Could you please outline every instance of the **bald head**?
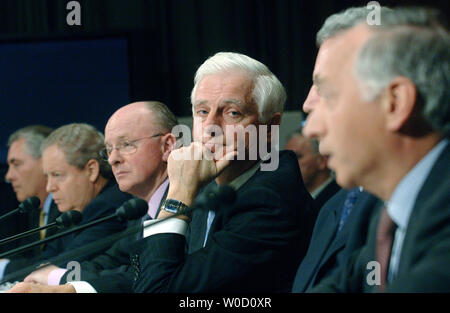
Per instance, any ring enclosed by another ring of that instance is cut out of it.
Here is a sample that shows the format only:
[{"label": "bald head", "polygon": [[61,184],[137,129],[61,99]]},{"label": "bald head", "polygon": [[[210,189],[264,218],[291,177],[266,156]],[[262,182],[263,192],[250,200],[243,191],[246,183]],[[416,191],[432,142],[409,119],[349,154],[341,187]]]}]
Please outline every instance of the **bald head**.
[{"label": "bald head", "polygon": [[167,158],[175,143],[175,138],[170,132],[172,125],[176,125],[176,118],[165,105],[159,102],[134,102],[119,109],[109,119],[105,128],[105,145],[109,151],[108,160],[121,190],[132,194],[144,199],[149,200],[152,194],[167,176],[166,169]]}]

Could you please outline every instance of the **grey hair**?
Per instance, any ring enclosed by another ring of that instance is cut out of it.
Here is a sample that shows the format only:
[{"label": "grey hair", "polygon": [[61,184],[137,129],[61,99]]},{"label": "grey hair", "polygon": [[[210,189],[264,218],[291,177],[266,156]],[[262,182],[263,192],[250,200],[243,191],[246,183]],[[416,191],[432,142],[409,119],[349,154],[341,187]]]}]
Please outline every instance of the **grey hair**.
[{"label": "grey hair", "polygon": [[176,116],[173,113],[166,105],[160,102],[156,101],[145,101],[145,105],[148,110],[152,113],[153,120],[155,124],[157,124],[158,129],[165,132],[170,132],[178,123]]},{"label": "grey hair", "polygon": [[[402,76],[409,78],[416,85],[418,96],[417,104],[425,120],[433,130],[448,136],[450,135],[450,108],[449,104],[450,94],[448,86],[450,82],[450,38],[445,19],[439,11],[427,8],[413,7],[384,10],[381,16],[381,25],[375,27],[368,25],[373,34],[360,50],[354,65],[355,76],[359,78],[362,89],[361,94],[366,101],[374,100],[395,77]],[[345,19],[345,12],[333,19]],[[353,24],[353,26],[364,22],[360,19]],[[330,38],[321,33],[321,38]],[[327,33],[332,34],[329,29]]]},{"label": "grey hair", "polygon": [[16,141],[21,139],[25,139],[25,151],[31,156],[35,159],[39,159],[41,156],[41,145],[45,139],[53,130],[52,128],[42,125],[31,125],[17,130],[9,136],[7,144],[8,148]]},{"label": "grey hair", "polygon": [[108,179],[112,177],[112,171],[110,165],[100,157],[100,152],[104,147],[104,135],[92,126],[87,124],[79,123],[74,123],[62,126],[52,132],[45,140],[41,146],[41,153],[51,146],[56,145],[65,155],[67,163],[81,169],[85,167],[89,160],[94,159],[99,163],[100,173],[101,176]]},{"label": "grey hair", "polygon": [[205,61],[198,69],[195,75],[194,82],[194,86],[191,93],[191,102],[194,106],[194,98],[197,85],[205,75],[225,72],[231,70],[241,70],[248,74],[254,85],[252,96],[252,100],[258,105],[259,119],[261,123],[265,123],[277,112],[282,113],[287,96],[284,87],[275,75],[269,70],[267,66],[256,60],[242,54],[230,52],[219,52]]},{"label": "grey hair", "polygon": [[[340,33],[350,29],[364,22],[367,22],[367,18],[370,11],[367,7],[352,7],[342,11],[334,14],[328,17],[321,28],[318,32],[316,36],[316,43],[319,48],[327,39],[335,36]],[[388,13],[393,10],[387,7],[381,6],[380,9],[380,14],[382,21],[384,21],[384,17],[388,15]]]}]

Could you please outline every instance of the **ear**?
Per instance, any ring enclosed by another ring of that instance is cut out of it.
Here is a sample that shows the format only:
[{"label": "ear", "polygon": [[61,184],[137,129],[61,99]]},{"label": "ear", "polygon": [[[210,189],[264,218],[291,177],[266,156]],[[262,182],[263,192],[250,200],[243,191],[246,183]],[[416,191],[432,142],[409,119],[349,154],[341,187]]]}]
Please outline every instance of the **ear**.
[{"label": "ear", "polygon": [[407,123],[413,114],[417,98],[417,90],[415,84],[408,78],[400,76],[394,79],[387,88],[387,97],[384,108],[386,113],[386,126],[389,131],[396,132],[400,131]]},{"label": "ear", "polygon": [[268,143],[271,143],[272,135],[272,127],[270,126],[279,126],[281,122],[281,113],[277,112],[278,113],[275,113],[267,123],[267,129],[268,127],[267,134],[267,139]]},{"label": "ear", "polygon": [[268,125],[280,125],[281,123],[281,113],[278,112],[274,114],[271,119],[268,123]]},{"label": "ear", "polygon": [[162,144],[161,148],[162,154],[162,160],[165,162],[167,162],[171,151],[173,150],[175,146],[176,140],[175,136],[171,133],[168,133],[162,137]]},{"label": "ear", "polygon": [[94,159],[90,159],[87,163],[85,167],[86,171],[87,169],[87,174],[90,182],[95,182],[98,178],[100,174],[100,166],[98,161]]}]

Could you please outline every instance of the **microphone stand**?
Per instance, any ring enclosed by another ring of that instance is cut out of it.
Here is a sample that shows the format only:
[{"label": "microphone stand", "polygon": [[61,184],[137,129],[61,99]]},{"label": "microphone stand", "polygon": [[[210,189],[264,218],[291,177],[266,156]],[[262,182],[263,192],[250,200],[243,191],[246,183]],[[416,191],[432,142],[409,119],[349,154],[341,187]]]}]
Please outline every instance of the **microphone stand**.
[{"label": "microphone stand", "polygon": [[12,255],[20,253],[30,248],[34,247],[38,245],[44,244],[50,241],[72,233],[86,228],[97,224],[107,220],[112,219],[117,217],[116,213],[110,215],[80,226],[70,229],[64,232],[59,233],[49,237],[42,240],[37,241],[9,251],[2,254],[0,254],[0,259],[8,257]]},{"label": "microphone stand", "polygon": [[[25,275],[37,269],[49,264],[56,264],[69,261],[74,257],[82,256],[102,249],[114,242],[121,239],[135,234],[140,231],[143,231],[147,228],[162,222],[168,219],[175,218],[181,215],[188,215],[198,209],[205,209],[205,207],[201,205],[204,200],[197,199],[186,211],[183,211],[167,217],[155,220],[154,222],[145,226],[142,223],[126,229],[118,233],[112,234],[106,237],[90,243],[84,246],[75,249],[54,257],[44,264],[34,264],[23,269],[5,276],[0,282],[1,283],[8,281],[8,277],[19,275]],[[13,254],[18,253],[33,246],[46,242],[46,239],[43,240],[14,250],[8,254],[0,255],[0,258]],[[47,239],[50,240],[78,230],[82,228],[88,227],[89,224],[98,223],[95,221],[88,224],[77,227],[77,229],[72,229],[63,233],[57,234]],[[114,214],[101,219],[106,220],[110,218],[114,218],[117,214]],[[233,196],[228,202],[229,205],[236,200]],[[14,251],[20,249],[21,250],[16,252]]]},{"label": "microphone stand", "polygon": [[7,218],[8,217],[18,212],[20,210],[17,208],[1,216],[0,217],[0,221]]},{"label": "microphone stand", "polygon": [[4,244],[8,242],[16,240],[27,236],[45,229],[57,226],[58,222],[54,222],[47,225],[39,227],[39,228],[32,229],[22,233],[0,240],[0,245]]}]

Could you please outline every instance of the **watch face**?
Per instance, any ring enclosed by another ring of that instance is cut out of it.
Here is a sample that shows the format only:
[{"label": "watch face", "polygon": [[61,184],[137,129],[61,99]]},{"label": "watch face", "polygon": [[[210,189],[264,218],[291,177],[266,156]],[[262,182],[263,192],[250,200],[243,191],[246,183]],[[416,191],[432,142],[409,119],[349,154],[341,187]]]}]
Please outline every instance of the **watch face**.
[{"label": "watch face", "polygon": [[166,203],[163,208],[164,208],[164,210],[169,212],[172,213],[176,214],[177,212],[177,207],[171,205]]},{"label": "watch face", "polygon": [[175,214],[178,212],[179,204],[179,202],[175,200],[169,199],[165,201],[163,208],[168,212]]}]

